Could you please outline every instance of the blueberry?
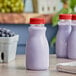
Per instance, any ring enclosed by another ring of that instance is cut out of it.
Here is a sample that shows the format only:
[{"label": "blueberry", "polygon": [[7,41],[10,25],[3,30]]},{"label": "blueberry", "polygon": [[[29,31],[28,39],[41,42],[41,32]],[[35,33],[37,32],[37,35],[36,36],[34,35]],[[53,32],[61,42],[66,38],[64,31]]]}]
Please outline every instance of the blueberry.
[{"label": "blueberry", "polygon": [[0,32],[4,33],[6,31],[3,29],[1,29]]},{"label": "blueberry", "polygon": [[2,29],[0,29],[0,32],[2,32]]},{"label": "blueberry", "polygon": [[12,31],[11,36],[15,36],[15,33],[13,32]]},{"label": "blueberry", "polygon": [[6,34],[2,33],[2,37],[5,37],[5,35]]},{"label": "blueberry", "polygon": [[9,34],[9,37],[11,37],[15,35],[15,33],[11,32],[7,34]]},{"label": "blueberry", "polygon": [[0,37],[2,37],[2,32],[0,32]]},{"label": "blueberry", "polygon": [[9,29],[4,28],[0,28],[0,37],[11,37],[15,36],[15,33],[10,31]]},{"label": "blueberry", "polygon": [[0,37],[2,37],[2,34],[0,34]]},{"label": "blueberry", "polygon": [[6,30],[7,33],[11,32],[9,31],[11,30]]},{"label": "blueberry", "polygon": [[5,34],[5,37],[10,37],[9,34]]},{"label": "blueberry", "polygon": [[0,32],[1,35],[3,33],[1,32]]}]

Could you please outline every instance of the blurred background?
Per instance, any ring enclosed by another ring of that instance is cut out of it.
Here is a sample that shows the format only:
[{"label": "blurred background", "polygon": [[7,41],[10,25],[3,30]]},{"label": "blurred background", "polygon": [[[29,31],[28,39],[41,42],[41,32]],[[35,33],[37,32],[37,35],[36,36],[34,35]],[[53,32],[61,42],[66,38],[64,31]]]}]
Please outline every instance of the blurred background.
[{"label": "blurred background", "polygon": [[[49,44],[50,50],[49,49],[50,54],[54,54],[55,53],[55,49],[56,35],[58,27],[57,24],[59,20],[58,16],[60,15],[58,14],[75,14],[76,12],[76,0],[0,0],[0,27],[3,28],[7,28],[15,32],[20,35],[20,37],[17,50],[17,54],[25,54],[26,52],[25,48],[26,44],[26,42],[28,38],[29,33],[28,32],[29,22],[27,23],[22,23],[22,20],[25,19],[24,21],[27,20],[28,16],[30,18],[29,16],[33,17],[33,16],[37,17],[41,17],[46,19],[46,24],[45,26],[47,27],[47,31],[46,33]],[[21,23],[17,23],[19,19],[20,19]],[[39,16],[34,16],[37,14]],[[15,23],[12,22],[12,21],[17,22]],[[8,16],[7,14],[11,14]],[[5,17],[6,15],[7,15],[7,17]],[[12,15],[13,13],[13,17]],[[9,19],[8,18],[9,16]]]}]

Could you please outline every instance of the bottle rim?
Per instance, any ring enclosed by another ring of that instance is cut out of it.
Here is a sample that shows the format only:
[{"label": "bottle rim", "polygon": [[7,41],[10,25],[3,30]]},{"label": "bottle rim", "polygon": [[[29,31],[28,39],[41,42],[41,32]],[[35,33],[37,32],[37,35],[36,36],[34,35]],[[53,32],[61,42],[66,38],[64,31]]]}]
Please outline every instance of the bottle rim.
[{"label": "bottle rim", "polygon": [[73,14],[72,16],[72,20],[76,20],[76,14]]},{"label": "bottle rim", "polygon": [[72,18],[72,14],[60,14],[59,17],[60,20],[64,20],[62,19],[67,20],[71,20]]},{"label": "bottle rim", "polygon": [[30,18],[30,24],[45,24],[45,19],[43,18]]}]

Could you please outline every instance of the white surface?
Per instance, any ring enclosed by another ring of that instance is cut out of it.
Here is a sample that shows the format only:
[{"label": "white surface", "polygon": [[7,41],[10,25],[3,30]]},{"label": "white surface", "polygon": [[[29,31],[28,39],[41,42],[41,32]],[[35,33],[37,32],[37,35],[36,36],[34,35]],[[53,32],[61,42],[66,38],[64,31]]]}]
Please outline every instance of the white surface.
[{"label": "white surface", "polygon": [[60,71],[71,73],[76,73],[76,62],[70,62],[66,63],[61,63],[57,64],[57,70]]}]

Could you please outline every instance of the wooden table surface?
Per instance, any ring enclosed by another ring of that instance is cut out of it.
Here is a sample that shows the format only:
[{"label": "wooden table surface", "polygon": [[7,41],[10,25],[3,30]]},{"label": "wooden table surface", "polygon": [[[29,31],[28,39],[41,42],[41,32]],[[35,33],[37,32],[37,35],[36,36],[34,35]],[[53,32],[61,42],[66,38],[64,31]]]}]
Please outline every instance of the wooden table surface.
[{"label": "wooden table surface", "polygon": [[50,55],[50,66],[49,70],[45,71],[30,71],[25,69],[25,56],[23,55],[19,55],[15,58],[17,59],[7,64],[3,63],[2,65],[0,62],[0,76],[76,76],[75,74],[71,74],[59,72],[57,72],[56,68],[56,64],[62,62],[69,62],[72,60],[64,59],[57,59],[55,55]]}]

